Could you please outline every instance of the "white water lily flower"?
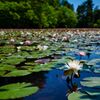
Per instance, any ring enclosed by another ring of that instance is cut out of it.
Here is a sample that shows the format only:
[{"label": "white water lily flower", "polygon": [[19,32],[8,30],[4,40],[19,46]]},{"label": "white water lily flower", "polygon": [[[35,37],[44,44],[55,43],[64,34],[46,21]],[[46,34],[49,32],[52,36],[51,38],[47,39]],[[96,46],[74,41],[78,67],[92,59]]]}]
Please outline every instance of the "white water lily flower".
[{"label": "white water lily flower", "polygon": [[17,49],[18,53],[21,49],[21,46],[18,46]]},{"label": "white water lily flower", "polygon": [[43,50],[47,50],[48,48],[49,47],[45,45],[44,47],[43,45]]},{"label": "white water lily flower", "polygon": [[48,49],[48,46],[44,45],[45,46],[38,45],[37,47],[40,51],[43,50],[44,51]]},{"label": "white water lily flower", "polygon": [[23,37],[24,33],[23,30],[22,32],[21,30],[20,32]]},{"label": "white water lily flower", "polygon": [[33,34],[30,32],[25,33],[28,35],[29,35]]},{"label": "white water lily flower", "polygon": [[20,42],[21,45],[25,44],[23,43],[25,42]]},{"label": "white water lily flower", "polygon": [[74,60],[69,62],[64,66],[68,68],[69,69],[65,71],[65,75],[68,75],[75,74],[79,76],[78,73],[79,70],[81,70],[83,65],[79,63],[81,62],[80,61]]},{"label": "white water lily flower", "polygon": [[6,33],[4,31],[0,31],[0,35],[4,35]]},{"label": "white water lily flower", "polygon": [[11,42],[15,42],[15,39],[11,38],[10,41]]}]

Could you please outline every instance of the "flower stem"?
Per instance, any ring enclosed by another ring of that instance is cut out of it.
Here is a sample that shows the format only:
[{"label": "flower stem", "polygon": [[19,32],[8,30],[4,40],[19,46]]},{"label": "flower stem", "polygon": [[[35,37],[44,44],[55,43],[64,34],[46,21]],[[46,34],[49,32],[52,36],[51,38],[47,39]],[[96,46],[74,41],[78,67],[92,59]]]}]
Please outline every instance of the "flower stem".
[{"label": "flower stem", "polygon": [[73,86],[73,72],[71,75],[71,86]]}]

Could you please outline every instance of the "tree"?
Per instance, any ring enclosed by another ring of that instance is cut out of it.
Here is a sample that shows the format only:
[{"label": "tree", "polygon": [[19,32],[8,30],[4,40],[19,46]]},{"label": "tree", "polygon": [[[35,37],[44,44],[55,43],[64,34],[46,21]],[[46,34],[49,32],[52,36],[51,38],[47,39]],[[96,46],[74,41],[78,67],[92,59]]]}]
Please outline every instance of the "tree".
[{"label": "tree", "polygon": [[93,27],[93,4],[92,0],[88,0],[84,2],[82,3],[84,4],[79,5],[77,9],[78,23],[78,27]]},{"label": "tree", "polygon": [[57,9],[60,7],[60,3],[59,0],[48,0],[49,5],[53,6],[56,10]]},{"label": "tree", "polygon": [[99,27],[100,29],[100,9],[97,8],[95,9],[94,10],[93,16],[94,20],[94,27]]},{"label": "tree", "polygon": [[62,0],[61,4],[64,6],[65,6],[70,9],[74,11],[73,4],[71,4],[66,0]]},{"label": "tree", "polygon": [[77,22],[76,14],[70,9],[64,6],[61,6],[58,11],[58,27],[75,27]]},{"label": "tree", "polygon": [[85,3],[83,3],[83,4],[78,6],[77,11],[77,17],[78,21],[77,26],[80,27],[86,27],[86,18],[87,14],[86,16],[86,10]]},{"label": "tree", "polygon": [[0,27],[3,28],[37,28],[60,27],[74,27],[76,25],[77,21],[76,15],[72,9],[70,3],[66,2],[64,5],[60,4],[59,0],[0,0]]}]

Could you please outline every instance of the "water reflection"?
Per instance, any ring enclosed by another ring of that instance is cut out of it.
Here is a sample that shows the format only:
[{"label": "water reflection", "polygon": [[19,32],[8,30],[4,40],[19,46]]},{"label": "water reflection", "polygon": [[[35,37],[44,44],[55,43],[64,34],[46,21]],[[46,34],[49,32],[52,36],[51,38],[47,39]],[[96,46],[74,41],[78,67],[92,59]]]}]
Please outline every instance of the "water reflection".
[{"label": "water reflection", "polygon": [[67,96],[74,91],[74,92],[81,88],[82,86],[81,87],[80,82],[83,78],[88,77],[96,76],[99,77],[100,75],[98,74],[93,73],[89,72],[83,71],[80,73],[80,77],[78,78],[74,78],[73,83],[73,85],[70,85],[68,82],[68,76],[66,76],[64,75],[64,71],[62,70],[52,69],[54,70],[49,71],[51,72],[45,73],[46,78],[47,77],[45,81],[45,86],[36,93],[30,96],[24,98],[23,100],[67,100]]},{"label": "water reflection", "polygon": [[29,75],[20,77],[0,77],[0,86],[12,83],[23,82],[31,83],[33,86],[38,86],[39,88],[43,88],[45,84],[47,76],[46,78],[45,74],[49,72],[38,72],[36,73],[36,72]]},{"label": "water reflection", "polygon": [[31,95],[33,96],[29,96],[25,98],[23,99],[25,100],[66,100],[67,99],[66,95],[66,91],[68,88],[66,84],[66,80],[64,79],[62,79],[63,73],[63,71],[61,70],[53,69],[53,70],[46,74],[45,74],[47,78],[46,79],[46,83],[44,88],[43,88],[35,94]]}]

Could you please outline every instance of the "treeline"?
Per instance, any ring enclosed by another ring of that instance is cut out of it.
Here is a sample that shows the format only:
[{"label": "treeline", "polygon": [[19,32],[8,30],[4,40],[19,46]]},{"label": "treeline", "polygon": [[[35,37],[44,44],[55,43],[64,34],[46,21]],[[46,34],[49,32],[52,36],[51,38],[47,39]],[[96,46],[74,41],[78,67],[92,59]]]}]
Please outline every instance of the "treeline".
[{"label": "treeline", "polygon": [[86,0],[86,1],[82,3],[84,4],[79,5],[77,9],[77,18],[78,20],[77,27],[88,27],[86,28],[91,27],[100,27],[100,10],[97,6],[95,7],[92,0]]},{"label": "treeline", "polygon": [[71,4],[66,0],[0,0],[0,28],[55,28],[55,27],[59,28],[68,27],[68,28],[75,27],[100,27],[100,10],[96,8],[97,9],[93,9],[93,7],[92,0],[88,0],[81,5],[77,8],[77,13],[74,12],[74,9],[72,4]]}]

